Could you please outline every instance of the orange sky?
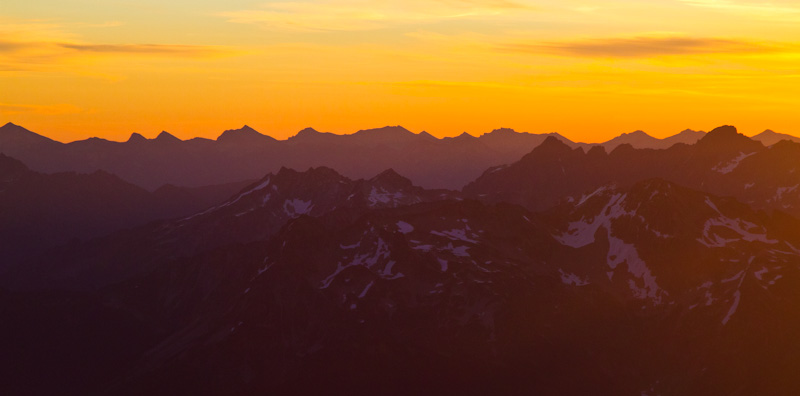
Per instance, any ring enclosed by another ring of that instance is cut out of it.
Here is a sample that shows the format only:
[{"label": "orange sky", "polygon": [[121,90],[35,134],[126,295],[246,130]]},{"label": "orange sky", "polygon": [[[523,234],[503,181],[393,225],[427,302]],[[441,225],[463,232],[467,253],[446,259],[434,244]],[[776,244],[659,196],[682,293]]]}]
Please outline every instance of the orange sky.
[{"label": "orange sky", "polygon": [[247,125],[281,140],[306,127],[339,133],[396,124],[417,132],[425,130],[437,136],[453,136],[465,131],[476,136],[502,126],[535,133],[558,132],[575,141],[600,142],[622,133],[640,129],[661,138],[688,128],[707,130],[723,124],[734,124],[749,136],[768,128],[788,134],[800,134],[800,70],[800,4],[792,0],[582,0],[418,0],[196,1],[6,0],[0,8],[0,124],[11,121],[58,140],[69,141],[95,136],[124,141],[133,131],[152,138],[164,129],[179,137],[216,137],[224,130]]}]

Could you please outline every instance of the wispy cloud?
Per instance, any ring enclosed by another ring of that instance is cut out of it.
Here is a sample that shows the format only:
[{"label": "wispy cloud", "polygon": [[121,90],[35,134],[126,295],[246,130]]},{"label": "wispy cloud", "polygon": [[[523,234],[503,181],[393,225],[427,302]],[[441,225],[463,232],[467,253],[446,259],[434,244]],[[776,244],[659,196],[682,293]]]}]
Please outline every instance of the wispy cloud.
[{"label": "wispy cloud", "polygon": [[[0,19],[0,71],[29,71],[38,69],[45,65],[57,65],[68,59],[89,56],[94,58],[105,57],[136,56],[170,58],[213,58],[237,54],[236,50],[228,47],[195,45],[135,43],[110,44],[89,42],[67,31],[64,25],[51,21],[31,20],[15,21]],[[97,25],[85,25],[91,27],[108,27],[119,26],[120,22],[110,22]],[[72,26],[77,24],[66,24]]]},{"label": "wispy cloud", "polygon": [[87,44],[65,43],[53,43],[62,48],[79,52],[105,53],[114,54],[141,54],[156,55],[179,56],[211,56],[224,54],[230,52],[230,50],[218,47],[208,46],[184,45],[146,44]]},{"label": "wispy cloud", "polygon": [[551,54],[569,56],[622,58],[651,57],[671,55],[716,54],[747,54],[785,52],[795,50],[794,46],[778,43],[768,43],[726,38],[704,38],[677,36],[655,37],[642,36],[627,38],[604,38],[509,44],[498,47],[503,51],[521,52],[535,54]]},{"label": "wispy cloud", "polygon": [[266,28],[279,30],[330,31],[350,31],[378,29],[400,23],[420,23],[462,18],[473,18],[496,15],[508,12],[518,12],[535,9],[526,3],[508,0],[388,0],[379,2],[362,0],[332,1],[327,0],[309,0],[297,2],[277,2],[264,5],[260,8],[219,13],[230,23],[257,24]]},{"label": "wispy cloud", "polygon": [[751,16],[755,16],[785,18],[795,18],[800,17],[800,4],[794,0],[753,1],[749,0],[678,0],[681,2],[689,5],[720,10],[723,11],[745,13]]},{"label": "wispy cloud", "polygon": [[11,115],[13,114],[32,113],[44,115],[50,115],[73,114],[83,112],[83,109],[73,105],[68,104],[46,105],[14,104],[4,103],[0,103],[0,113],[3,113]]}]

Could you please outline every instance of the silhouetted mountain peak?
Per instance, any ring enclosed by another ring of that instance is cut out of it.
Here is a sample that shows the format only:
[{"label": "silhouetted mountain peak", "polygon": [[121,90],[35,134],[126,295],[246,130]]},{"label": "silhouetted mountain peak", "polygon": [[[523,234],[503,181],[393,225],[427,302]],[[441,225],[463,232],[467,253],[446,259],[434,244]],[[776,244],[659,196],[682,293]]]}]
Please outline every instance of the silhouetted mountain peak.
[{"label": "silhouetted mountain peak", "polygon": [[387,126],[379,128],[361,130],[355,133],[363,132],[367,132],[388,133],[400,133],[404,134],[413,133],[408,130],[402,126],[397,125],[395,126]]},{"label": "silhouetted mountain peak", "polygon": [[556,137],[557,136],[550,135],[537,147],[533,151],[533,153],[542,153],[547,152],[560,153],[569,152],[573,150],[565,143]]},{"label": "silhouetted mountain peak", "polygon": [[754,151],[763,146],[760,142],[753,140],[742,134],[738,133],[737,129],[734,126],[726,125],[716,128],[708,133],[701,139],[697,143],[698,148],[711,150],[720,149]]},{"label": "silhouetted mountain peak", "polygon": [[301,141],[312,140],[320,136],[324,135],[324,133],[318,131],[311,127],[307,127],[298,132],[298,133],[289,139],[294,140],[299,140]]},{"label": "silhouetted mountain peak", "polygon": [[600,145],[594,145],[587,151],[587,155],[591,157],[600,157],[605,156],[608,154],[607,153],[604,146]]},{"label": "silhouetted mountain peak", "polygon": [[388,126],[374,129],[360,130],[353,135],[356,136],[369,136],[374,137],[374,136],[390,138],[401,138],[416,137],[417,135],[403,127],[398,125],[399,126]]},{"label": "silhouetted mountain peak", "polygon": [[773,131],[773,130],[768,129],[752,137],[751,139],[759,141],[766,146],[771,146],[776,144],[784,140],[796,142],[800,142],[800,138],[790,135]]},{"label": "silhouetted mountain peak", "polygon": [[456,136],[456,139],[472,139],[475,137],[466,132],[462,132],[460,135]]},{"label": "silhouetted mountain peak", "polygon": [[143,136],[141,134],[133,132],[127,142],[130,143],[135,143],[147,141],[147,139]]},{"label": "silhouetted mountain peak", "polygon": [[623,133],[622,136],[637,137],[652,137],[645,132],[641,130],[637,130],[629,133]]},{"label": "silhouetted mountain peak", "polygon": [[173,135],[165,131],[163,131],[156,137],[155,141],[162,142],[179,142],[182,141]]},{"label": "silhouetted mountain peak", "polygon": [[619,155],[625,153],[633,152],[637,150],[629,143],[624,143],[617,146],[611,151],[610,155]]},{"label": "silhouetted mountain peak", "polygon": [[429,140],[438,140],[437,138],[425,131],[421,131],[418,136],[425,138]]},{"label": "silhouetted mountain peak", "polygon": [[217,139],[218,142],[235,142],[248,143],[266,140],[276,140],[273,138],[262,134],[245,124],[242,128],[224,131]]},{"label": "silhouetted mountain peak", "polygon": [[738,131],[737,131],[736,127],[729,125],[725,125],[713,129],[712,131],[708,133],[708,136],[734,136],[738,135]]},{"label": "silhouetted mountain peak", "polygon": [[518,132],[511,128],[500,127],[502,128],[495,129],[490,132],[483,135],[481,136],[486,136],[490,135],[494,136],[501,135],[499,136],[506,135],[517,134]]},{"label": "silhouetted mountain peak", "polygon": [[35,133],[20,126],[9,122],[0,128],[0,144],[6,142],[12,142],[18,144],[27,144],[47,142],[53,142],[53,140]]},{"label": "silhouetted mountain peak", "polygon": [[414,184],[408,179],[399,174],[393,169],[390,168],[382,172],[371,179],[370,178],[370,182],[400,187],[410,187]]}]

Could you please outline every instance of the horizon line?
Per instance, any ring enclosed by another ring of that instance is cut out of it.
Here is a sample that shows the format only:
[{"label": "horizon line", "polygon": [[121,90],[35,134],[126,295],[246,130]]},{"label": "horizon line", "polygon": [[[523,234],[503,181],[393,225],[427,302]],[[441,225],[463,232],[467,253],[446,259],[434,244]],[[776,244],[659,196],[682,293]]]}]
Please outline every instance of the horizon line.
[{"label": "horizon line", "polygon": [[[414,135],[426,134],[438,140],[455,139],[465,135],[477,139],[497,131],[508,130],[518,134],[525,134],[539,136],[557,135],[574,144],[601,145],[623,136],[638,133],[642,133],[651,138],[658,140],[664,140],[688,131],[707,134],[709,132],[699,129],[686,128],[674,134],[661,138],[653,136],[641,129],[621,133],[607,140],[600,142],[582,142],[573,140],[559,132],[549,132],[537,133],[522,131],[507,127],[500,127],[476,136],[466,131],[456,136],[437,136],[425,130],[414,132],[400,125],[386,125],[381,127],[362,129],[349,133],[342,133],[321,131],[312,127],[306,127],[299,130],[293,135],[283,139],[279,139],[253,128],[246,124],[239,128],[223,130],[215,139],[196,136],[184,139],[179,138],[165,130],[160,131],[155,137],[149,138],[138,132],[131,132],[128,140],[112,140],[96,136],[70,141],[57,140],[41,133],[33,131],[19,124],[9,121],[2,126],[17,126],[37,135],[62,144],[68,144],[96,139],[117,143],[125,143],[137,135],[149,141],[155,140],[165,134],[182,142],[198,139],[213,141],[218,141],[226,132],[240,131],[248,128],[262,136],[267,137],[279,142],[285,142],[297,137],[301,132],[310,130],[320,134],[328,134],[338,136],[353,136],[360,132],[373,131],[390,128],[400,128]],[[775,131],[769,128],[751,135],[746,135],[737,129],[737,132],[749,138],[768,132],[789,136],[800,139],[800,136]]]}]

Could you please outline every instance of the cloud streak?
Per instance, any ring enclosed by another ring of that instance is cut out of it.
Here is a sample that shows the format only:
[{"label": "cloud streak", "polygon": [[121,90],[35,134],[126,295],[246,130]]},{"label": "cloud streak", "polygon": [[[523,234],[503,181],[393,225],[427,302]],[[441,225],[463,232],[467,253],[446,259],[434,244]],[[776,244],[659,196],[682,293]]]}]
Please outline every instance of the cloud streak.
[{"label": "cloud streak", "polygon": [[772,18],[776,17],[780,19],[785,18],[797,18],[800,14],[800,8],[795,0],[756,1],[720,0],[678,0],[683,3],[694,6],[730,12],[745,13],[752,16],[768,17]]},{"label": "cloud streak", "polygon": [[76,106],[68,104],[46,105],[13,104],[6,103],[0,103],[0,113],[9,114],[14,114],[31,113],[45,115],[51,115],[74,114],[83,112],[83,110]]},{"label": "cloud streak", "polygon": [[139,54],[156,55],[179,56],[203,56],[224,54],[229,51],[217,47],[207,46],[185,45],[144,44],[85,44],[63,43],[54,43],[59,47],[79,52],[118,54]]},{"label": "cloud streak", "polygon": [[488,17],[510,12],[529,11],[535,9],[525,3],[507,0],[390,0],[379,2],[360,0],[337,1],[321,0],[309,0],[297,2],[280,2],[270,3],[260,8],[225,12],[217,14],[232,23],[255,24],[268,29],[298,31],[349,31],[372,30],[399,24],[435,22],[452,19]]},{"label": "cloud streak", "polygon": [[533,54],[543,54],[584,57],[627,58],[635,58],[680,55],[711,54],[748,54],[789,52],[794,49],[784,44],[755,42],[751,41],[725,38],[703,38],[678,36],[660,37],[643,37],[586,39],[567,41],[557,41],[511,44],[500,46],[500,50]]}]

